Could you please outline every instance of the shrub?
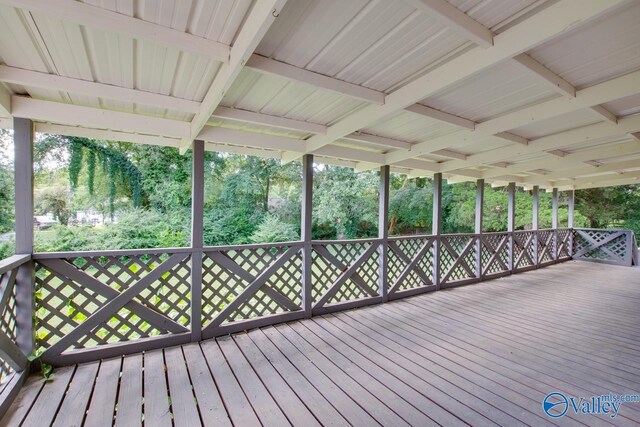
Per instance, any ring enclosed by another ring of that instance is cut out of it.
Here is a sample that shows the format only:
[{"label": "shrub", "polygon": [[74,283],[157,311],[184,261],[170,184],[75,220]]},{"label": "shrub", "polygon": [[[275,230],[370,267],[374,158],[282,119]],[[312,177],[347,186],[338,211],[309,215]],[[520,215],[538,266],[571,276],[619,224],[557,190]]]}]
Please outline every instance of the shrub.
[{"label": "shrub", "polygon": [[299,239],[299,235],[297,229],[297,227],[292,224],[286,223],[280,220],[275,215],[268,215],[258,227],[254,233],[250,237],[251,241],[255,243],[266,243],[290,241],[294,241]]}]

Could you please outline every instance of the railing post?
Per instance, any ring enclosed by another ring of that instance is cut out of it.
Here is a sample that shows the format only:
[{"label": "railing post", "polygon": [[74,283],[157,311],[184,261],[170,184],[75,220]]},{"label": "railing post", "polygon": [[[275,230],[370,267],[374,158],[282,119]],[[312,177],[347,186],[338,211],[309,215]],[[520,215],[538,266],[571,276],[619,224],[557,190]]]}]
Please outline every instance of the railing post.
[{"label": "railing post", "polygon": [[313,208],[312,204],[313,186],[313,154],[305,154],[302,159],[302,166],[303,178],[302,182],[301,231],[301,239],[303,243],[302,282],[302,307],[307,318],[312,317],[312,247],[311,243],[312,235],[312,212]]},{"label": "railing post", "polygon": [[203,216],[204,194],[204,158],[205,154],[204,145],[204,141],[198,140],[194,140],[192,147],[192,196],[191,241],[191,327],[191,341],[196,342],[202,340],[202,273],[203,251],[204,244],[203,235]]},{"label": "railing post", "polygon": [[539,226],[539,188],[537,185],[532,187],[532,224],[534,252],[535,260],[534,265],[536,268],[539,264],[539,259],[538,250],[539,244],[538,242],[539,238],[538,234]]},{"label": "railing post", "polygon": [[507,226],[509,235],[509,270],[513,273],[515,267],[514,258],[515,250],[514,246],[515,214],[515,182],[510,182],[508,185],[508,222]]},{"label": "railing post", "polygon": [[552,218],[553,240],[553,260],[557,262],[558,256],[558,223],[559,225],[558,216],[558,189],[553,187],[552,194]]},{"label": "railing post", "polygon": [[433,281],[436,287],[436,291],[440,289],[440,251],[441,247],[440,243],[441,227],[441,215],[442,193],[442,173],[435,173],[433,179],[433,207],[432,234],[435,239],[433,246]]},{"label": "railing post", "polygon": [[482,276],[482,239],[483,217],[484,188],[484,179],[478,179],[477,182],[476,198],[475,221],[475,234],[477,235],[476,250],[476,277],[480,279]]},{"label": "railing post", "polygon": [[569,191],[568,208],[568,232],[569,234],[567,239],[568,241],[568,253],[571,258],[573,255],[573,230],[574,226],[575,204],[575,190],[573,189]]},{"label": "railing post", "polygon": [[[33,149],[34,129],[32,120],[20,118],[14,118],[13,125],[14,130],[15,182],[15,248],[17,254],[29,254],[33,253],[34,240],[33,223],[34,206],[33,199]],[[35,348],[35,331],[33,321],[35,311],[34,266],[32,260],[19,268],[16,281],[17,343],[21,350],[27,355],[31,354]]]},{"label": "railing post", "polygon": [[380,167],[379,208],[379,217],[378,236],[381,242],[378,248],[378,252],[379,267],[378,271],[379,275],[379,295],[385,303],[388,299],[387,272],[388,222],[390,166],[386,165]]}]

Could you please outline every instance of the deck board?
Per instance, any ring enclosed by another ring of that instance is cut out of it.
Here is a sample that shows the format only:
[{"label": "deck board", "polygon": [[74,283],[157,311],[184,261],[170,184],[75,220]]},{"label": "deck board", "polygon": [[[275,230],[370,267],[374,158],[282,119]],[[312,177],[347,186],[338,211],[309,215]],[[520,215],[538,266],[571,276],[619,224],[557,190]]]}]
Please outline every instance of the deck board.
[{"label": "deck board", "polygon": [[269,426],[298,425],[308,426],[433,425],[558,425],[631,426],[640,423],[640,404],[624,404],[616,418],[569,413],[555,421],[543,413],[541,402],[552,390],[585,397],[612,392],[640,395],[640,269],[571,262],[555,266],[472,285],[412,297],[384,304],[249,331],[216,339],[102,361],[56,369],[54,381],[45,382],[36,376],[30,377],[0,424],[10,426],[72,425],[163,426]]}]

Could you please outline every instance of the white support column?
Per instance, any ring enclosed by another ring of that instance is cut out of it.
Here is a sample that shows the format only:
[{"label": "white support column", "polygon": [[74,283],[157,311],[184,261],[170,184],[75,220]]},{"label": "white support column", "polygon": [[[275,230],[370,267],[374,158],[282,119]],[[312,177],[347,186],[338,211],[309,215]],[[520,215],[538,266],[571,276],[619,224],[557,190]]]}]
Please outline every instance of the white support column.
[{"label": "white support column", "polygon": [[569,235],[568,240],[568,252],[569,256],[573,256],[573,230],[574,226],[575,204],[575,190],[569,190],[568,209],[568,226],[569,232],[568,230]]},{"label": "white support column", "polygon": [[191,339],[193,343],[202,340],[202,272],[203,250],[204,243],[203,236],[203,216],[204,194],[204,159],[205,153],[203,140],[195,140],[192,146],[192,196],[191,241],[192,252],[191,261]]},{"label": "white support column", "polygon": [[435,173],[433,179],[433,209],[432,230],[432,234],[435,238],[435,241],[433,245],[433,281],[436,287],[436,291],[440,289],[440,246],[441,225],[442,191],[442,173]]},{"label": "white support column", "polygon": [[508,222],[507,227],[509,235],[509,270],[513,272],[514,268],[514,252],[515,254],[514,246],[515,242],[514,242],[515,218],[515,204],[516,202],[515,183],[511,181],[508,185]]},{"label": "white support column", "polygon": [[478,179],[477,182],[476,199],[475,222],[475,234],[477,235],[476,250],[476,278],[482,278],[482,259],[481,255],[482,247],[482,241],[483,217],[484,189],[485,184],[484,179]]},{"label": "white support column", "polygon": [[532,189],[532,230],[534,233],[533,241],[535,266],[539,265],[538,256],[538,241],[539,219],[539,186],[535,185]]},{"label": "white support column", "polygon": [[388,299],[388,291],[387,274],[388,262],[387,258],[388,250],[388,225],[389,195],[390,166],[386,165],[380,167],[379,202],[379,214],[378,236],[381,242],[378,248],[379,270],[379,294],[385,303]]},{"label": "white support column", "polygon": [[[14,131],[15,179],[15,228],[16,236],[15,243],[16,254],[33,254],[33,217],[34,213],[33,192],[33,151],[34,129],[33,123],[30,119],[14,118],[13,127]],[[17,344],[27,356],[34,350],[35,338],[33,324],[33,317],[35,309],[34,290],[34,273],[33,262],[29,262],[20,267],[17,278],[17,292],[16,296],[17,312]]]},{"label": "white support column", "polygon": [[301,229],[301,239],[304,243],[303,252],[302,277],[302,307],[305,313],[305,317],[310,318],[312,314],[312,248],[311,241],[312,237],[313,183],[313,155],[307,154],[302,157],[302,167],[303,177],[302,184]]},{"label": "white support column", "polygon": [[552,218],[553,240],[553,251],[552,255],[554,260],[557,260],[558,256],[558,251],[557,253],[558,245],[558,233],[557,231],[559,223],[558,212],[558,189],[553,187],[552,194]]}]

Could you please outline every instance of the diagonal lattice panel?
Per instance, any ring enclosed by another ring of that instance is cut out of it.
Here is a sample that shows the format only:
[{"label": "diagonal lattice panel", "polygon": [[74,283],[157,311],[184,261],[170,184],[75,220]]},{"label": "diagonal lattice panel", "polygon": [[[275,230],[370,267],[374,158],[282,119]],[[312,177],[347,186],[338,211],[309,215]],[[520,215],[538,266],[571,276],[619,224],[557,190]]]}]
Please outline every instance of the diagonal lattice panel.
[{"label": "diagonal lattice panel", "polygon": [[[39,348],[45,349],[59,341],[65,335],[83,323],[101,307],[115,296],[105,297],[105,288],[116,295],[124,291],[161,265],[171,254],[145,254],[143,255],[111,256],[85,256],[56,260],[64,263],[66,269],[75,269],[78,273],[61,273],[48,266],[46,261],[38,262],[36,266],[36,331]],[[190,258],[186,257],[147,286],[134,298],[132,303],[161,315],[182,325],[188,325],[190,320]],[[122,307],[108,321],[95,327],[71,346],[75,348],[86,348],[107,344],[132,340],[168,333],[166,330],[153,327],[144,317],[126,307]],[[82,282],[92,279],[100,283],[89,286]],[[102,286],[101,291],[96,290],[94,286]]]},{"label": "diagonal lattice panel", "polygon": [[558,258],[563,259],[569,258],[570,254],[569,252],[570,248],[571,230],[569,229],[558,229],[557,234],[558,232]]},{"label": "diagonal lattice panel", "polygon": [[514,268],[517,269],[524,268],[535,265],[536,261],[535,248],[535,240],[533,231],[516,231],[514,234]]},{"label": "diagonal lattice panel", "polygon": [[626,259],[631,255],[627,253],[627,234],[616,230],[595,230],[590,229],[586,230],[574,230],[573,239],[573,254],[579,258],[592,260],[607,261],[624,264]]},{"label": "diagonal lattice panel", "polygon": [[[348,269],[373,245],[378,245],[369,241],[361,242],[349,242],[314,244],[312,256],[313,263],[312,270],[312,292],[314,304],[318,302],[342,275]],[[327,303],[332,304],[372,296],[373,294],[362,289],[368,287],[375,293],[377,292],[379,275],[378,268],[378,254],[375,249],[355,271],[351,276],[344,281]]]},{"label": "diagonal lattice panel", "polygon": [[538,233],[538,250],[539,262],[542,263],[548,262],[554,260],[553,253],[553,230],[539,230]]},{"label": "diagonal lattice panel", "polygon": [[[203,260],[202,310],[204,326],[208,325],[230,303],[240,296],[251,282],[272,266],[292,246],[280,245],[250,247],[204,253]],[[271,273],[262,286],[224,319],[225,323],[279,313],[300,307],[302,287],[301,271],[302,259],[299,250],[281,266]]]},{"label": "diagonal lattice panel", "polygon": [[[11,340],[15,343],[17,340],[17,326],[16,319],[17,313],[16,294],[17,288],[11,278],[13,270],[10,270],[0,275],[0,283],[5,284],[5,286],[11,286],[10,294],[7,297],[5,305],[0,310],[0,330]],[[0,357],[0,385],[4,383],[14,371],[9,364]],[[6,287],[1,290],[4,292]]]},{"label": "diagonal lattice panel", "polygon": [[[394,286],[404,270],[427,243],[434,238],[424,237],[413,237],[400,239],[396,238],[391,240],[404,257],[397,254],[390,244],[387,252],[388,268],[387,266],[388,280],[390,288]],[[396,288],[396,291],[416,288],[433,284],[433,247],[430,247],[417,261],[411,270]]]},{"label": "diagonal lattice panel", "polygon": [[[476,249],[474,244],[461,259],[461,255],[465,247],[474,239],[474,235],[442,235],[441,240],[440,260],[441,264],[440,270],[443,277],[451,270],[447,279],[443,283],[448,282],[452,282],[476,277],[475,276],[475,265]],[[448,247],[443,243],[448,243]],[[460,262],[456,263],[460,259]]]},{"label": "diagonal lattice panel", "polygon": [[483,274],[490,275],[508,271],[509,259],[509,235],[505,233],[482,234],[481,258],[481,262]]}]

